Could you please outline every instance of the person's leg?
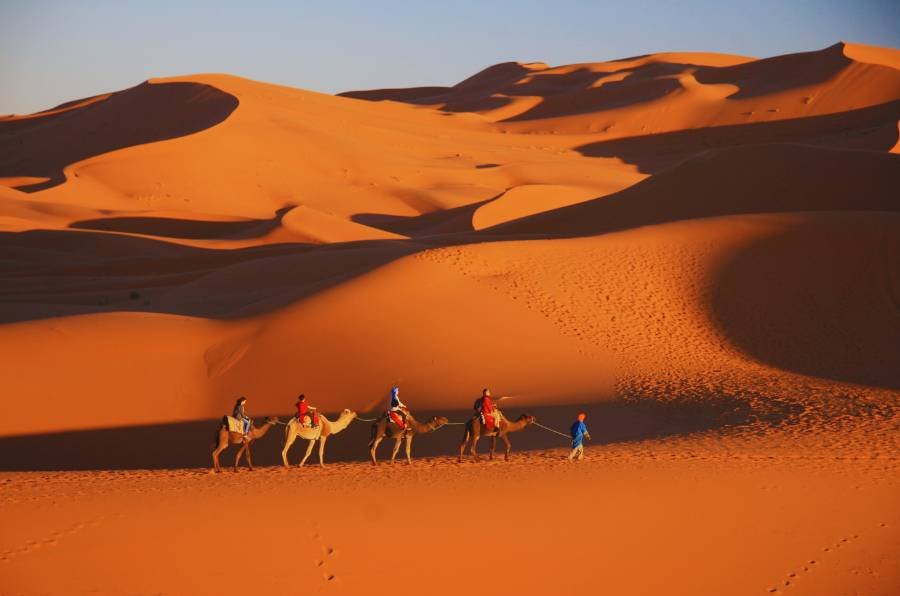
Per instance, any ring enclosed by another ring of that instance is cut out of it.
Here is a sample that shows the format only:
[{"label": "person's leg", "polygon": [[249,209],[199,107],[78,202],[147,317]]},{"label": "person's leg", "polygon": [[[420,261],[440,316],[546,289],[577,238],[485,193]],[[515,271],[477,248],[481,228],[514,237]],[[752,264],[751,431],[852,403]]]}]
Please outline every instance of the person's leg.
[{"label": "person's leg", "polygon": [[568,460],[571,461],[573,460],[578,450],[578,447],[573,447],[568,457]]},{"label": "person's leg", "polygon": [[577,450],[578,452],[577,459],[580,461],[584,459],[584,447],[583,443],[578,446]]}]

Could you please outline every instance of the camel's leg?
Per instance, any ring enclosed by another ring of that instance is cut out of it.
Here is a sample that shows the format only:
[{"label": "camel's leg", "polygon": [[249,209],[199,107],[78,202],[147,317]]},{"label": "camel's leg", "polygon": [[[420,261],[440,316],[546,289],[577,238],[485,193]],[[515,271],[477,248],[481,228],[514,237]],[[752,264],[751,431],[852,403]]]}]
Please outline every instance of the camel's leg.
[{"label": "camel's leg", "polygon": [[491,444],[489,458],[491,460],[493,460],[494,455],[496,446],[496,439],[497,435],[495,434],[491,436]]},{"label": "camel's leg", "polygon": [[395,439],[395,443],[393,449],[391,458],[390,463],[393,464],[398,453],[400,448],[402,439],[402,435],[398,435]]},{"label": "camel's leg", "polygon": [[505,445],[505,461],[509,461],[509,457],[511,449],[511,444],[508,435],[509,434],[505,434],[500,436]]},{"label": "camel's leg", "polygon": [[470,435],[469,431],[466,430],[462,441],[459,448],[459,453],[458,462],[461,463],[463,455],[469,439]]},{"label": "camel's leg", "polygon": [[217,445],[214,449],[212,453],[213,464],[215,472],[221,472],[219,460],[219,456],[222,451],[227,447],[227,440],[224,444],[220,439]]},{"label": "camel's leg", "polygon": [[243,455],[247,448],[248,444],[247,442],[243,442],[241,447],[238,451],[235,458],[234,467],[234,471],[237,472],[238,470],[239,463]]},{"label": "camel's leg", "polygon": [[322,435],[319,440],[319,458],[320,466],[324,468],[324,459],[325,445],[327,438],[327,436]]},{"label": "camel's leg", "polygon": [[288,452],[293,443],[296,439],[296,432],[292,429],[288,429],[286,433],[285,442],[283,447],[282,454],[283,464],[285,468],[289,466],[287,455]]},{"label": "camel's leg", "polygon": [[304,456],[299,464],[299,467],[302,467],[310,456],[312,452],[315,443],[315,439],[309,440],[308,445],[306,452]]},{"label": "camel's leg", "polygon": [[245,452],[248,465],[250,471],[254,470],[252,462],[251,453],[251,442],[253,441],[248,441],[246,444]]},{"label": "camel's leg", "polygon": [[474,434],[473,432],[471,447],[471,454],[476,462],[479,461],[477,450],[477,443],[480,438],[480,434]]},{"label": "camel's leg", "polygon": [[373,465],[377,465],[376,451],[378,446],[384,437],[378,436],[370,443],[370,453]]},{"label": "camel's leg", "polygon": [[414,435],[408,434],[406,438],[405,449],[407,461],[411,466],[411,446]]}]

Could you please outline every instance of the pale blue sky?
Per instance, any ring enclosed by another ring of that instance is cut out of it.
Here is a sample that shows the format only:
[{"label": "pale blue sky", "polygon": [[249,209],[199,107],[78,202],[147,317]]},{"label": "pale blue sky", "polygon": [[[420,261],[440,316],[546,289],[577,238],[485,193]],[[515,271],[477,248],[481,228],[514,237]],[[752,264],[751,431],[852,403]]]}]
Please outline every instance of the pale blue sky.
[{"label": "pale blue sky", "polygon": [[260,80],[327,92],[376,87],[452,84],[491,64],[508,60],[541,61],[553,64],[606,60],[653,52],[695,50],[762,56],[819,49],[841,39],[883,46],[900,47],[900,0],[855,0],[625,1],[592,2],[571,0],[539,1],[452,0],[444,2],[256,0],[251,2],[94,0],[0,0],[0,113],[29,113],[77,98],[128,87],[150,77],[205,72],[227,72]]}]

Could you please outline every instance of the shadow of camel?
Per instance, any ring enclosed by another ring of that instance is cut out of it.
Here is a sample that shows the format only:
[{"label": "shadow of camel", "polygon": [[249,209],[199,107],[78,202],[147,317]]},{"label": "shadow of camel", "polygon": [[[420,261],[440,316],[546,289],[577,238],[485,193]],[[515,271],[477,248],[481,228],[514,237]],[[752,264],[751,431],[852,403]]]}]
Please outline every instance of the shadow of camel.
[{"label": "shadow of camel", "polygon": [[107,98],[48,114],[0,121],[0,177],[48,178],[43,182],[19,186],[18,191],[37,192],[65,182],[64,167],[88,158],[123,148],[180,137],[200,132],[224,121],[240,104],[236,97],[206,84],[185,82],[157,83],[145,82],[132,88],[112,94]]}]

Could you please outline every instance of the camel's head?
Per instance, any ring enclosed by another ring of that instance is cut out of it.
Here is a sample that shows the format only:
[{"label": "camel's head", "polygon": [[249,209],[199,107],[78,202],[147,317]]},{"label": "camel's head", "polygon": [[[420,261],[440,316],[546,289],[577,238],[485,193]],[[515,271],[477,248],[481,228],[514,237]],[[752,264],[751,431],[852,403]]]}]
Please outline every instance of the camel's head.
[{"label": "camel's head", "polygon": [[273,416],[269,416],[266,420],[266,423],[272,425],[276,424],[280,421],[278,417]]},{"label": "camel's head", "polygon": [[520,421],[525,421],[525,424],[528,425],[532,424],[536,422],[536,417],[532,415],[528,414],[523,414],[517,419]]},{"label": "camel's head", "polygon": [[441,416],[434,416],[430,422],[434,429],[440,428],[445,425],[449,422],[448,418]]},{"label": "camel's head", "polygon": [[346,417],[348,416],[352,419],[357,417],[357,413],[349,409],[344,408],[341,413],[341,417]]}]

